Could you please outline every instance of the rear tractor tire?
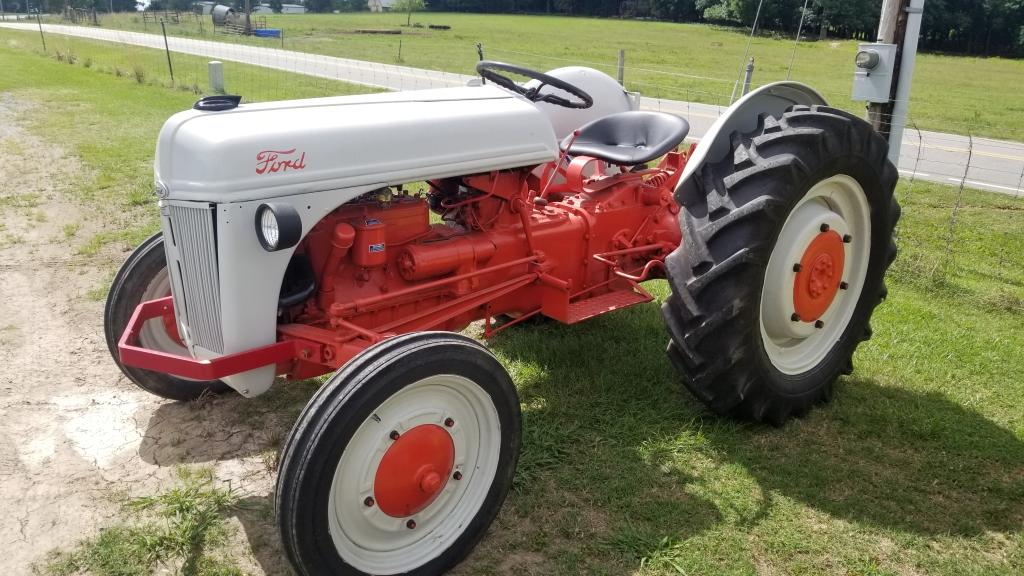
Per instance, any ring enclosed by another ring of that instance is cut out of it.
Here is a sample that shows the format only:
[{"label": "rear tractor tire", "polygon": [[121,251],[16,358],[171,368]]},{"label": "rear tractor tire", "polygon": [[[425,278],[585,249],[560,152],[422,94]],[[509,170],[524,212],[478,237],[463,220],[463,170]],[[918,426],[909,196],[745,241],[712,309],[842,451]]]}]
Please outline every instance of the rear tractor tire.
[{"label": "rear tractor tire", "polygon": [[341,368],[309,401],[284,444],[276,489],[276,515],[285,551],[297,573],[307,576],[381,574],[440,575],[463,559],[483,536],[497,514],[511,486],[519,454],[521,418],[516,388],[500,363],[479,343],[455,333],[423,332],[394,337],[372,346]]},{"label": "rear tractor tire", "polygon": [[[195,400],[205,394],[226,392],[231,389],[221,381],[205,381],[193,380],[123,365],[118,354],[118,342],[137,306],[144,301],[162,298],[170,295],[170,279],[167,268],[162,235],[158,232],[136,248],[124,263],[115,277],[108,294],[104,311],[104,330],[107,346],[115,362],[127,378],[145,391],[170,400],[183,401]],[[176,327],[168,325],[158,317],[145,322],[139,336],[140,344],[145,348],[187,356],[188,351],[181,341]]]},{"label": "rear tractor tire", "polygon": [[666,260],[672,293],[661,309],[671,337],[667,352],[688,390],[716,413],[779,425],[830,397],[837,376],[852,372],[852,357],[859,343],[871,337],[870,316],[887,294],[883,276],[897,253],[892,234],[901,211],[892,194],[899,174],[887,157],[887,142],[863,120],[834,108],[795,106],[778,118],[763,115],[753,132],[731,134],[732,153],[723,160],[702,166],[677,193],[683,242]]}]

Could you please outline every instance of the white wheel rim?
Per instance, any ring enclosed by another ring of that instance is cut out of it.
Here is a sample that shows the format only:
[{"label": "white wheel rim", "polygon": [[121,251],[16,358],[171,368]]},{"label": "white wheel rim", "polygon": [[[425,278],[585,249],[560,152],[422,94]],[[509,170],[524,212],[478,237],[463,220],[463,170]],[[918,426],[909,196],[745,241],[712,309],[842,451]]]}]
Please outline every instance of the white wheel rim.
[{"label": "white wheel rim", "polygon": [[[818,365],[841,337],[852,317],[863,288],[869,262],[871,243],[870,207],[863,189],[855,179],[846,175],[836,175],[819,182],[797,203],[784,224],[771,254],[765,275],[760,304],[760,330],[765,351],[773,364],[780,372],[792,375],[805,373]],[[848,288],[837,292],[829,307],[820,318],[823,326],[817,329],[814,323],[794,320],[794,264],[799,262],[813,239],[820,233],[822,223],[840,235],[851,235],[851,241],[843,245],[845,260],[842,277]]]},{"label": "white wheel rim", "polygon": [[[501,445],[501,428],[496,407],[488,394],[476,383],[460,375],[442,374],[426,378],[405,387],[382,403],[373,414],[361,424],[345,447],[334,474],[328,502],[329,530],[338,553],[346,563],[361,571],[384,575],[410,571],[437,557],[455,542],[479,511],[496,476]],[[461,473],[459,481],[449,478],[440,493],[426,508],[407,518],[390,517],[374,505],[366,506],[366,499],[373,496],[375,473],[392,441],[389,435],[394,430],[401,434],[426,423],[444,427],[451,434],[455,455],[453,471]],[[454,419],[452,427],[445,427],[445,420]],[[415,529],[407,526],[408,520],[415,520]]]},{"label": "white wheel rim", "polygon": [[[139,334],[139,343],[145,348],[183,356],[189,356],[188,350],[168,332],[162,318],[154,318],[145,322]],[[163,298],[171,294],[170,278],[166,266],[156,274],[145,289],[141,298],[142,302]]]}]

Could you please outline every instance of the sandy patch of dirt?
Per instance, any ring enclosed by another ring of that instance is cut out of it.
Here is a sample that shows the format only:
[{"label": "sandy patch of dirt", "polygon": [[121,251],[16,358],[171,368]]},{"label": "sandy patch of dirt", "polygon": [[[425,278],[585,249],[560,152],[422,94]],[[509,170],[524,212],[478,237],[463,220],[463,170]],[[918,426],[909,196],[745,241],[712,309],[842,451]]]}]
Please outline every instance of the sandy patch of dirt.
[{"label": "sandy patch of dirt", "polygon": [[230,521],[238,528],[237,545],[241,567],[249,573],[288,573],[272,528],[270,501],[273,473],[267,462],[289,423],[270,416],[278,424],[264,427],[259,409],[248,420],[237,417],[245,399],[226,397],[194,405],[167,402],[144,393],[124,378],[111,360],[102,334],[102,302],[87,295],[105,283],[126,254],[120,246],[94,256],[81,256],[76,251],[102,226],[103,214],[75,203],[68,191],[89,176],[78,160],[55,145],[30,133],[18,124],[14,111],[24,111],[28,104],[0,93],[0,307],[0,499],[5,519],[0,525],[0,575],[31,574],[33,564],[54,548],[70,549],[75,542],[118,520],[117,496],[151,494],[174,483],[174,465],[199,463],[212,466],[217,477],[242,494],[246,508]]}]

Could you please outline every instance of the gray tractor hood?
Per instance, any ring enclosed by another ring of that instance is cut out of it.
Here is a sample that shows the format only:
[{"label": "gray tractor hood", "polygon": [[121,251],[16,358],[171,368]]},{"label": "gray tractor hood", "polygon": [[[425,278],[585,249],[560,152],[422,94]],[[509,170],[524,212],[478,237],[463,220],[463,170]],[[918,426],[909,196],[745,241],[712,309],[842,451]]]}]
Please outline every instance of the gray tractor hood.
[{"label": "gray tractor hood", "polygon": [[375,184],[392,184],[545,163],[558,157],[557,141],[549,118],[531,103],[491,85],[252,104],[217,112],[190,110],[172,116],[160,130],[154,167],[160,194],[168,199],[219,202],[234,202]]}]

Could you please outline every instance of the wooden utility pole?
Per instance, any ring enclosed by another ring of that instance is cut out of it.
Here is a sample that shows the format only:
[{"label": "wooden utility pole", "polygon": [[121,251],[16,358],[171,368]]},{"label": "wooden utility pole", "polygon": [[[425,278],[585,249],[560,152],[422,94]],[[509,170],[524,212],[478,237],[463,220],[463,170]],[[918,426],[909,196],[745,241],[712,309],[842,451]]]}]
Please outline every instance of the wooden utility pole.
[{"label": "wooden utility pole", "polygon": [[890,98],[891,102],[891,112],[888,135],[889,147],[889,158],[894,164],[898,164],[904,129],[910,121],[909,105],[913,74],[915,67],[918,42],[922,23],[925,0],[905,0],[901,8],[896,28],[897,48],[897,61],[894,75],[896,80],[893,84]]},{"label": "wooden utility pole", "polygon": [[[889,44],[902,44],[902,38],[897,38],[898,22],[904,7],[908,0],[884,0],[882,7],[877,39],[877,42]],[[898,74],[899,48],[897,48],[897,70],[894,69],[892,89],[889,102],[881,103],[871,103],[868,107],[868,118],[875,130],[888,137],[890,130],[890,120],[893,106],[892,97],[895,90]]]}]

